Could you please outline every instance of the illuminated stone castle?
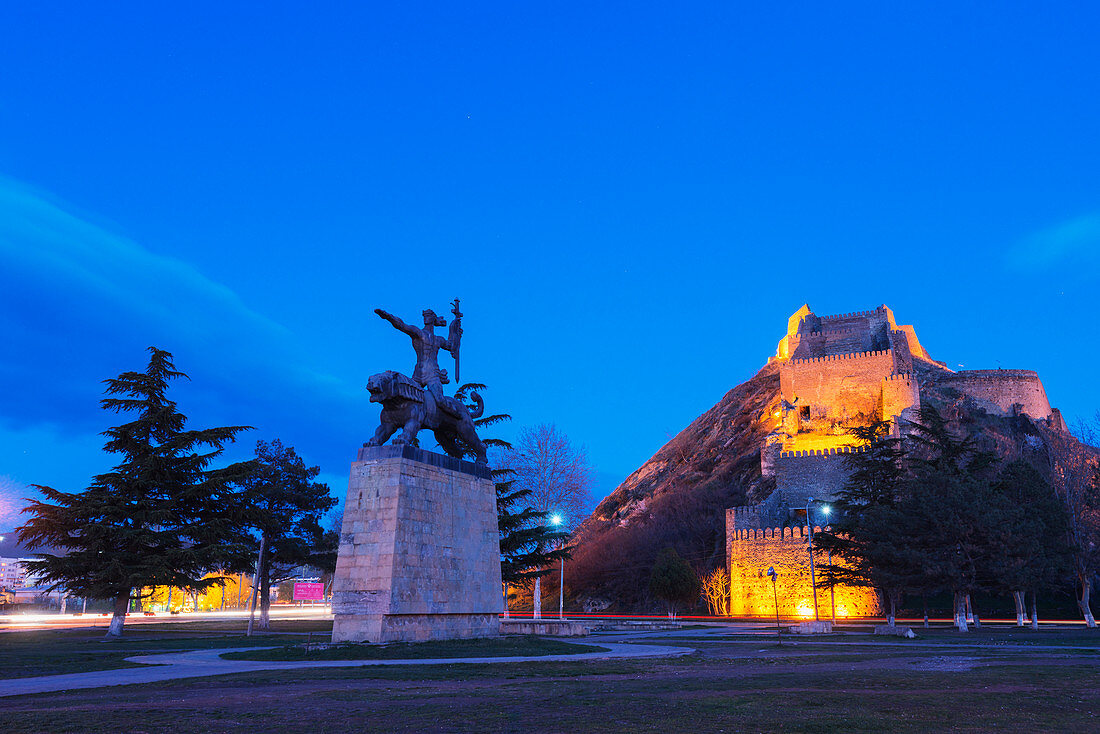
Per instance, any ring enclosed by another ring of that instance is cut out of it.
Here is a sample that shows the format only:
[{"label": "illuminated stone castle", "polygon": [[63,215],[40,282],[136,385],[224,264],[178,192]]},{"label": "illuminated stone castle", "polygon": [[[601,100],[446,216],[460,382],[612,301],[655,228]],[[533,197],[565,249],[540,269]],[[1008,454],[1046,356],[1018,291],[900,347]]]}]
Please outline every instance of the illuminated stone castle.
[{"label": "illuminated stone castle", "polygon": [[[912,326],[896,324],[892,311],[884,305],[872,311],[817,317],[806,304],[789,318],[787,330],[770,362],[779,363],[780,397],[772,409],[772,429],[761,450],[761,474],[775,479],[775,491],[759,505],[730,508],[726,514],[726,536],[734,615],[774,615],[771,584],[759,571],[773,565],[780,574],[780,584],[790,586],[779,598],[780,614],[793,617],[813,614],[806,535],[808,499],[813,497],[809,520],[818,526],[827,524],[824,509],[848,478],[843,454],[853,450],[853,441],[845,427],[880,420],[891,421],[896,437],[905,434],[906,422],[920,406],[922,385],[964,396],[985,412],[997,416],[1023,415],[1065,429],[1059,412],[1051,408],[1038,374],[1027,370],[954,371],[932,358],[919,341]],[[874,614],[878,603],[867,589],[838,589],[835,596],[838,617]],[[824,591],[823,619],[831,613],[830,594]]]}]

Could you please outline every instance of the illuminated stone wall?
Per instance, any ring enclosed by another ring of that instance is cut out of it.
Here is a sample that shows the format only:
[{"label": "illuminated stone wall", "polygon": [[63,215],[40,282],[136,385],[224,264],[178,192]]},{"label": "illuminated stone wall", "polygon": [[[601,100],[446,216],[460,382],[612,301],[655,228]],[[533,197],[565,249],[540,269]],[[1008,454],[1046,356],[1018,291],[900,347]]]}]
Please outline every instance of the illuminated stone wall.
[{"label": "illuminated stone wall", "polygon": [[860,417],[869,417],[877,414],[880,406],[881,385],[884,378],[894,373],[893,354],[891,350],[884,350],[807,359],[792,359],[780,365],[781,392],[784,400],[792,403],[797,398],[799,407],[810,405],[810,421],[825,419],[849,423]]},{"label": "illuminated stone wall", "polygon": [[908,417],[911,409],[920,408],[920,398],[918,382],[913,375],[909,374],[888,375],[883,381],[881,388],[881,400],[880,414],[884,421],[899,416]]},{"label": "illuminated stone wall", "polygon": [[[789,451],[781,453],[776,472],[776,489],[785,504],[792,508],[804,507],[809,497],[828,502],[835,499],[837,491],[843,487],[849,475],[845,454],[853,449],[847,446],[831,449],[800,451]],[[776,524],[786,524],[787,517],[775,517]]]},{"label": "illuminated stone wall", "polygon": [[[755,530],[734,530],[733,511],[727,511],[727,558],[731,584],[731,615],[742,617],[775,617],[776,604],[771,581],[766,572],[769,567],[774,567],[778,574],[775,587],[779,616],[784,619],[812,619],[814,611],[813,594],[810,577],[807,529],[802,527]],[[837,619],[879,615],[878,603],[872,590],[858,587],[837,587],[831,598],[829,590],[817,589],[820,619],[830,619],[834,601]],[[814,557],[815,565],[828,563],[828,555],[816,550]]]},{"label": "illuminated stone wall", "polygon": [[973,370],[944,374],[935,378],[938,385],[955,389],[974,398],[983,409],[992,414],[1005,416],[1013,414],[1014,405],[1019,404],[1023,413],[1035,419],[1047,419],[1051,417],[1052,410],[1043,385],[1036,372],[1029,370]]}]

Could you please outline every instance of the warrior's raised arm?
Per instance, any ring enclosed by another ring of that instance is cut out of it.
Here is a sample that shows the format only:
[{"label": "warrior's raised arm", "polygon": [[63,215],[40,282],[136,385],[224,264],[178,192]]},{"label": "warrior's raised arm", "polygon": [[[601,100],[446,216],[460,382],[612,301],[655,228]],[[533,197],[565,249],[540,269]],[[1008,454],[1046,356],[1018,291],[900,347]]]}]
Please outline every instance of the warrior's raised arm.
[{"label": "warrior's raised arm", "polygon": [[394,327],[410,336],[420,336],[419,330],[414,327],[410,326],[397,317],[380,308],[377,308],[373,311],[381,317],[391,323]]}]

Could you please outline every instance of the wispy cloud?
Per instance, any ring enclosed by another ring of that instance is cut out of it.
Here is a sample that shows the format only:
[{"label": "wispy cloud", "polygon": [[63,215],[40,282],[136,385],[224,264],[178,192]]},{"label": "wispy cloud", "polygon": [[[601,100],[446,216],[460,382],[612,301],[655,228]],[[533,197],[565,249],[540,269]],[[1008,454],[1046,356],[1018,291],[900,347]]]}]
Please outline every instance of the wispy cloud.
[{"label": "wispy cloud", "polygon": [[1052,268],[1070,265],[1100,262],[1100,213],[1093,213],[1067,220],[1028,236],[1009,251],[1007,260],[1011,266],[1021,269]]},{"label": "wispy cloud", "polygon": [[8,532],[24,522],[26,518],[20,514],[24,505],[21,499],[31,493],[30,488],[8,476],[0,475],[0,532]]},{"label": "wispy cloud", "polygon": [[[111,420],[97,408],[104,378],[145,365],[144,347],[155,345],[174,352],[178,366],[192,377],[192,383],[177,383],[176,396],[184,410],[198,424],[248,423],[262,429],[244,440],[278,435],[327,472],[341,472],[367,421],[368,397],[361,387],[314,365],[303,339],[247,305],[231,288],[210,278],[185,261],[158,254],[93,222],[21,183],[0,177],[0,320],[4,345],[0,360],[0,425],[15,431],[45,425],[58,432],[94,435]],[[0,472],[5,472],[4,459],[19,447],[0,447]],[[20,471],[19,480],[39,482]]]}]

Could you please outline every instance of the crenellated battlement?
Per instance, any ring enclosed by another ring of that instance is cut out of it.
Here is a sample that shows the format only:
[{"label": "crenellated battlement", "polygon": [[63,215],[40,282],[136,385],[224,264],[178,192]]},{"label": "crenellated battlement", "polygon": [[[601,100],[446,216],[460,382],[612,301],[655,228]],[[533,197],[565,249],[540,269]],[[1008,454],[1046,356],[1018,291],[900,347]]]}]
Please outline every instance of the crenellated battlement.
[{"label": "crenellated battlement", "polygon": [[[799,539],[808,537],[808,526],[792,526],[790,527],[773,527],[758,529],[740,529],[731,531],[730,540],[753,540],[769,538],[786,539]],[[831,526],[824,527],[815,525],[813,533],[819,533]]]},{"label": "crenellated battlement", "polygon": [[851,327],[842,327],[838,328],[833,328],[811,331],[801,335],[804,337],[815,337],[819,338],[827,336],[841,336],[859,333],[866,330]]},{"label": "crenellated battlement", "polygon": [[780,458],[793,458],[802,457],[825,456],[853,453],[860,453],[866,450],[866,446],[853,446],[849,445],[819,449],[813,449],[784,451],[780,453]]},{"label": "crenellated battlement", "polygon": [[884,381],[892,382],[893,381],[909,381],[914,378],[911,373],[900,373],[898,374],[889,375],[883,378]]},{"label": "crenellated battlement", "polygon": [[848,313],[824,316],[819,317],[821,321],[837,321],[847,319],[864,317],[869,318],[878,315],[886,310],[886,306],[884,305],[872,310]]},{"label": "crenellated battlement", "polygon": [[892,356],[892,350],[884,350],[870,351],[801,359],[793,359],[789,360],[788,365],[794,365],[820,363],[863,359],[886,356]]},{"label": "crenellated battlement", "polygon": [[752,505],[736,506],[728,509],[726,513],[731,513],[735,518],[748,519],[753,519],[760,516],[761,512],[761,507],[758,503]]}]

